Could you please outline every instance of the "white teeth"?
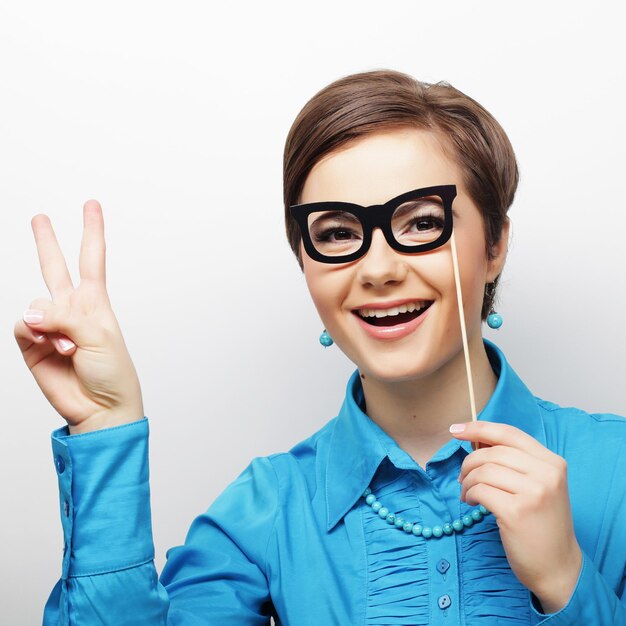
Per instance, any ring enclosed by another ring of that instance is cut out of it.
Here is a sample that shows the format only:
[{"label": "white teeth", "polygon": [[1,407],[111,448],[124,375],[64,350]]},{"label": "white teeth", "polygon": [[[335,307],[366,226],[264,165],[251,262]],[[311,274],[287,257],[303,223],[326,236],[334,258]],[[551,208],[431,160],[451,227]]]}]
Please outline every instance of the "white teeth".
[{"label": "white teeth", "polygon": [[382,318],[388,316],[396,316],[401,313],[418,311],[421,309],[426,307],[426,302],[420,301],[415,301],[387,309],[370,309],[364,308],[358,310],[359,315],[364,318],[371,317]]}]

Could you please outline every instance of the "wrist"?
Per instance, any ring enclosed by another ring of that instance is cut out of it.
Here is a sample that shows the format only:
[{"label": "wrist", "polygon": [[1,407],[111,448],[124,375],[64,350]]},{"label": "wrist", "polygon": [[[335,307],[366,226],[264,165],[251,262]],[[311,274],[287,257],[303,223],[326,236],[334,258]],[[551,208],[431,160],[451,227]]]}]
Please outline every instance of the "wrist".
[{"label": "wrist", "polygon": [[94,414],[77,424],[68,424],[69,434],[76,435],[119,426],[140,420],[144,417],[143,406],[139,406],[132,409],[118,410],[119,411],[105,410],[101,411]]},{"label": "wrist", "polygon": [[580,548],[577,544],[569,564],[561,575],[555,575],[551,576],[550,585],[541,590],[533,590],[534,594],[540,603],[543,611],[546,614],[556,613],[565,607],[569,601],[576,587],[582,565],[582,552]]}]

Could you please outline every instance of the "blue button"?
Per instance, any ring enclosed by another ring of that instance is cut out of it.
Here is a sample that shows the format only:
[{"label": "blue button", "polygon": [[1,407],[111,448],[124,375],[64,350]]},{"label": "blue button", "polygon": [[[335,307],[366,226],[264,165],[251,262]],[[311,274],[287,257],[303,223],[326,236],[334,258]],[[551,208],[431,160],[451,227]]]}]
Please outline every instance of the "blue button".
[{"label": "blue button", "polygon": [[57,454],[55,457],[55,465],[58,473],[61,474],[65,471],[65,463],[63,458],[61,455]]},{"label": "blue button", "polygon": [[440,559],[442,560],[439,560],[436,567],[439,572],[439,573],[444,574],[447,572],[450,567],[450,563],[445,559]]},{"label": "blue button", "polygon": [[438,599],[438,605],[441,610],[448,608],[451,604],[451,600],[450,595],[446,594],[441,596]]}]

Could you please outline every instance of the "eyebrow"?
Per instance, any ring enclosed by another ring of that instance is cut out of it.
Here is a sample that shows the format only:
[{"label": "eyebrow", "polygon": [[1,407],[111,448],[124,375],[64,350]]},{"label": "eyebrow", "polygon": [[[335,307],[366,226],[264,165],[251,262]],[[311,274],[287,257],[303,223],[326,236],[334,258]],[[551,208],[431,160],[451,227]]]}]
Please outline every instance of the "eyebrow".
[{"label": "eyebrow", "polygon": [[349,220],[355,222],[359,222],[358,218],[355,215],[348,211],[338,210],[322,211],[322,214],[318,216],[313,220],[312,224],[313,224],[320,220],[330,219],[349,218]]},{"label": "eyebrow", "polygon": [[[442,210],[444,209],[444,205],[440,198],[435,196],[427,196],[425,197],[408,200],[395,209],[394,213],[398,212],[402,214],[413,211],[416,207],[419,208],[434,206]],[[433,200],[437,198],[438,201]]]},{"label": "eyebrow", "polygon": [[[322,211],[324,205],[334,205],[335,207],[344,205],[347,207],[345,211],[351,213],[351,207],[356,207],[360,209],[366,209],[384,206],[397,200],[401,197],[409,194],[413,192],[417,193],[432,189],[439,189],[446,188],[447,191],[453,190],[452,198],[450,198],[450,206],[456,195],[456,185],[452,184],[447,185],[437,185],[415,189],[398,195],[382,203],[367,205],[362,205],[354,202],[331,200],[318,201],[301,203],[290,205],[289,209],[307,209],[311,212],[316,210],[312,207],[319,206],[319,211]],[[436,192],[426,195],[420,195],[407,199],[406,202],[413,201],[427,200],[434,197],[440,198],[445,206],[445,202],[446,198]],[[341,213],[342,209],[336,208],[335,211],[329,211],[328,215]],[[452,215],[458,217],[457,212],[452,209]]]}]

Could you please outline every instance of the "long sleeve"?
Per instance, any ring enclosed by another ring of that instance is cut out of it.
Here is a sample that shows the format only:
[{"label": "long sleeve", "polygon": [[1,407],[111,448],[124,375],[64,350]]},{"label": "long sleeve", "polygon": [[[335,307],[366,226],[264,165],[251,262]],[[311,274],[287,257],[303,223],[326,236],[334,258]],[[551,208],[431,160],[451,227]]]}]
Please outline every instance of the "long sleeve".
[{"label": "long sleeve", "polygon": [[532,625],[551,626],[626,626],[626,536],[624,532],[626,515],[626,492],[624,478],[626,474],[626,419],[613,414],[588,414],[578,409],[563,409],[557,405],[542,401],[543,414],[550,433],[550,448],[568,460],[568,482],[575,531],[583,557],[577,583],[567,603],[561,610],[551,614],[543,614],[536,598],[531,597]]},{"label": "long sleeve", "polygon": [[559,612],[547,615],[541,613],[534,597],[531,598],[532,614],[532,624],[543,626],[577,626],[582,624],[592,626],[626,626],[626,571],[623,579],[619,597],[609,585],[587,554],[583,550],[583,561],[577,584],[567,604]]},{"label": "long sleeve", "polygon": [[269,458],[255,459],[241,475],[225,490],[208,511],[194,521],[183,546],[171,549],[160,581],[155,568],[151,521],[148,459],[148,422],[145,418],[139,422],[70,437],[66,428],[55,431],[52,438],[54,460],[58,475],[64,543],[62,575],[51,594],[44,611],[44,626],[92,626],[96,625],[141,626],[220,624],[256,625],[269,624],[271,605],[264,567],[265,550],[272,532],[277,505],[277,479]]}]

